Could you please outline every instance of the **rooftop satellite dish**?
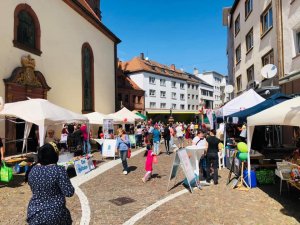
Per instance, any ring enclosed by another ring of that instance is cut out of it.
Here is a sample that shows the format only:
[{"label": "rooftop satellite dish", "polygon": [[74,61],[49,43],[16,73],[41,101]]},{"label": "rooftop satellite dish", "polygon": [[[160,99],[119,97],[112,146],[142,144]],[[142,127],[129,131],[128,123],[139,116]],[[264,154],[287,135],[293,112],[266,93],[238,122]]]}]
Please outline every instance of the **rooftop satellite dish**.
[{"label": "rooftop satellite dish", "polygon": [[263,77],[269,79],[269,78],[273,78],[277,73],[277,67],[275,65],[271,64],[269,64],[265,65],[261,70],[261,73]]},{"label": "rooftop satellite dish", "polygon": [[229,85],[225,86],[225,93],[229,93],[228,94],[233,92],[234,89],[232,85]]},{"label": "rooftop satellite dish", "polygon": [[4,101],[2,97],[0,95],[0,112],[4,107]]}]

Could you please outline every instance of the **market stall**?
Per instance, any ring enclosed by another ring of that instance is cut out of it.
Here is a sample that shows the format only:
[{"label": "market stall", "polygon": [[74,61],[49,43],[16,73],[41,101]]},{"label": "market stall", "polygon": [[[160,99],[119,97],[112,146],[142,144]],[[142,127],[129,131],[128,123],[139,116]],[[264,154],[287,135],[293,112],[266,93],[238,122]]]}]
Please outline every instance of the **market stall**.
[{"label": "market stall", "polygon": [[237,112],[250,108],[266,100],[259,95],[252,89],[250,89],[227,103],[221,108],[215,111],[217,117],[222,117],[225,124],[224,127],[224,145],[226,145],[226,118],[230,115]]},{"label": "market stall", "polygon": [[[290,99],[256,114],[247,118],[247,134],[248,150],[248,154],[250,154],[251,144],[254,130],[255,126],[262,125],[271,125],[294,126],[300,126],[300,97],[295,97],[297,98]],[[250,172],[251,167],[249,157],[248,158],[248,175]]]},{"label": "market stall", "polygon": [[[232,122],[240,124],[245,122],[247,121],[247,117],[251,116],[264,110],[278,104],[287,100],[291,99],[291,98],[285,95],[280,93],[276,93],[264,101],[254,106],[249,108],[232,114],[227,116],[228,118],[232,120]],[[250,154],[250,159],[255,160],[259,160],[259,161],[261,165],[262,159],[263,161],[264,156],[258,152],[254,151],[250,151],[251,155]],[[261,137],[259,138],[263,138],[265,137]]]},{"label": "market stall", "polygon": [[39,143],[41,147],[44,143],[44,139],[48,126],[53,125],[76,122],[81,123],[88,123],[88,118],[80,114],[76,113],[54,104],[44,99],[30,99],[28,100],[10,103],[6,103],[3,108],[0,112],[0,117],[12,117],[19,118],[25,121],[25,126],[23,148],[23,152],[25,147],[26,143],[32,124],[36,124],[39,128]]}]

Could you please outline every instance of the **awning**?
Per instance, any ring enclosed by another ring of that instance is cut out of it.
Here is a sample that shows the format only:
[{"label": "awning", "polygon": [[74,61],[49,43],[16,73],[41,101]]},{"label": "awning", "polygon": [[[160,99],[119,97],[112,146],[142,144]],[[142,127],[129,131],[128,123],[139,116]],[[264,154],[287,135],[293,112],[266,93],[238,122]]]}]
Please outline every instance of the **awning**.
[{"label": "awning", "polygon": [[138,112],[134,113],[139,116],[144,120],[147,120],[147,116],[144,115]]}]

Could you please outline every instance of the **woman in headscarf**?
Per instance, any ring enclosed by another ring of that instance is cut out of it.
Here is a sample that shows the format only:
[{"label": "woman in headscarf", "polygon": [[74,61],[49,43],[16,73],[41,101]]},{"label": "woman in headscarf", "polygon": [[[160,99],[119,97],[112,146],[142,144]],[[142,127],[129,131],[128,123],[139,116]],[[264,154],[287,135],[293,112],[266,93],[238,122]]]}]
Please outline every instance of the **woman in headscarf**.
[{"label": "woman in headscarf", "polygon": [[32,192],[32,197],[29,203],[27,213],[27,222],[31,225],[35,225],[42,224],[46,225],[50,224],[63,225],[68,225],[72,224],[71,216],[69,211],[66,207],[66,202],[65,197],[71,197],[74,193],[74,188],[71,183],[66,171],[65,168],[57,165],[59,152],[55,143],[51,142],[42,146],[38,151],[38,163],[34,166],[32,168],[28,175],[28,182]]}]

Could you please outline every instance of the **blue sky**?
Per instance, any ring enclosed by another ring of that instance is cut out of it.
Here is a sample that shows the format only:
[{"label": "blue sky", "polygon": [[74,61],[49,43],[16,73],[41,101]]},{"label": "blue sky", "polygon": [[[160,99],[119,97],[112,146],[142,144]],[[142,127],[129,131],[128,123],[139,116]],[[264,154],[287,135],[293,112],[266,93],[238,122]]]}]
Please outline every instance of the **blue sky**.
[{"label": "blue sky", "polygon": [[233,4],[233,0],[129,0],[101,0],[102,21],[109,29],[119,37],[122,41],[118,46],[118,57],[123,61],[127,61],[143,52],[150,59],[166,65],[174,64],[178,68],[182,68],[188,72],[192,72],[194,67],[198,68],[200,72],[214,70],[223,74],[227,75],[226,40],[227,30],[222,25],[222,8]]}]

